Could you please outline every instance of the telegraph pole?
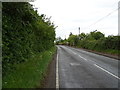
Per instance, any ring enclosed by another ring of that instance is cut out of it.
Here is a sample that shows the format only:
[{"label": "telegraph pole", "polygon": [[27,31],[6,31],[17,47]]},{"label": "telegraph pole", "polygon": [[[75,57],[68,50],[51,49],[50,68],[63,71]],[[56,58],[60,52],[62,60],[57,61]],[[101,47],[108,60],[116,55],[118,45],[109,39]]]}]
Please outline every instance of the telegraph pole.
[{"label": "telegraph pole", "polygon": [[79,30],[79,36],[78,34],[80,40],[80,27],[78,28]]},{"label": "telegraph pole", "polygon": [[80,26],[79,28],[79,36],[80,34]]},{"label": "telegraph pole", "polygon": [[65,41],[66,39],[66,34],[65,36]]}]

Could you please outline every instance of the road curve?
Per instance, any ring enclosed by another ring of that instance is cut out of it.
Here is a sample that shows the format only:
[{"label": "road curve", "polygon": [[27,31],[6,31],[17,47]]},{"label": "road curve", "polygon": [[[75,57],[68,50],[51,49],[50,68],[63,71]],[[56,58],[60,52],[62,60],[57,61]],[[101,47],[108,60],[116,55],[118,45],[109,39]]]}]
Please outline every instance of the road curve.
[{"label": "road curve", "polygon": [[57,46],[58,50],[57,52],[58,56],[58,59],[57,57],[58,62],[58,66],[59,84],[59,88],[118,88],[118,82],[120,79],[118,75],[118,63],[119,61],[112,58],[107,57],[99,55],[89,52],[79,49],[73,48],[66,46],[59,45]]}]

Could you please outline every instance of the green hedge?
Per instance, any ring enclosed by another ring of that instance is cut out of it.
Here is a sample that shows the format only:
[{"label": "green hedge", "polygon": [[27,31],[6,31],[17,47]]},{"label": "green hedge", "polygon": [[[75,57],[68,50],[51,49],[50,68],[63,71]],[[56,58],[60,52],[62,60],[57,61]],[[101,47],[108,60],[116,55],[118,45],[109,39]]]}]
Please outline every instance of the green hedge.
[{"label": "green hedge", "polygon": [[79,47],[87,49],[99,51],[102,51],[105,52],[103,51],[112,53],[116,54],[114,53],[118,54],[118,52],[116,51],[120,50],[119,46],[120,42],[120,36],[107,36],[109,37],[105,37],[98,40],[90,40],[84,39],[86,40],[80,40],[79,43],[78,47]]},{"label": "green hedge", "polygon": [[[109,53],[119,54],[119,52],[118,52],[120,49],[120,36],[111,36],[105,37],[105,35],[99,31],[95,30],[95,31],[88,33],[89,34],[82,33],[79,35],[70,35],[68,39],[66,41],[70,43],[67,45],[71,45],[75,46],[82,48],[93,50],[97,51],[108,52],[108,53],[111,52]],[[74,45],[73,44],[74,42]]]},{"label": "green hedge", "polygon": [[18,64],[22,62],[24,62],[28,60],[28,58],[31,58],[31,56],[39,52],[45,51],[53,46],[54,46],[55,34],[55,28],[53,22],[52,24],[49,18],[47,18],[43,13],[40,17],[39,14],[33,8],[29,3],[25,2],[24,3],[22,2],[3,2],[2,17],[2,45],[3,51],[2,55],[3,57],[2,61],[3,71],[3,76],[5,75],[7,71],[11,71],[11,70],[15,69],[14,64]]}]

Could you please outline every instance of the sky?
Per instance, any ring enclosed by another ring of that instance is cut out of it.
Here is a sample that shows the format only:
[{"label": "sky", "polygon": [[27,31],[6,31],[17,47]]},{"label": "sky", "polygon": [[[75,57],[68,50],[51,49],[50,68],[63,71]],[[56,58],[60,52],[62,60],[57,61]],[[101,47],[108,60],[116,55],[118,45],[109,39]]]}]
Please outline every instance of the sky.
[{"label": "sky", "polygon": [[39,15],[44,14],[48,17],[52,16],[51,17],[51,21],[54,22],[55,26],[58,26],[55,31],[56,31],[56,37],[60,37],[63,39],[68,38],[70,33],[71,32],[76,35],[80,34],[78,29],[80,26],[80,33],[84,32],[85,33],[89,33],[92,31],[97,30],[101,32],[106,36],[111,35],[118,35],[118,4],[119,0],[36,0],[33,2],[30,3],[33,4],[35,8],[37,8]]}]

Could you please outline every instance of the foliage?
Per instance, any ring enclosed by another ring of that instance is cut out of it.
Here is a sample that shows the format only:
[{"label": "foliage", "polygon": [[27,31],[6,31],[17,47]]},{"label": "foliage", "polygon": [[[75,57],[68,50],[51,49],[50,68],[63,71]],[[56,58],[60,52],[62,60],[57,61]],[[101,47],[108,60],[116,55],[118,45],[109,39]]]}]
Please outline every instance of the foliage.
[{"label": "foliage", "polygon": [[43,86],[39,84],[41,84],[43,80],[46,75],[47,70],[48,66],[51,61],[54,54],[56,50],[55,46],[54,48],[53,46],[52,48],[43,52],[35,54],[34,57],[30,58],[29,57],[29,62],[19,63],[21,64],[16,65],[16,70],[13,71],[15,72],[8,74],[10,75],[6,75],[6,77],[3,77],[3,81],[2,86],[3,84],[3,89],[6,88],[38,88],[36,87],[40,88]]},{"label": "foliage", "polygon": [[99,40],[99,39],[104,37],[104,34],[96,30],[92,32],[91,31],[89,35],[92,37],[94,38],[92,39],[98,40]]},{"label": "foliage", "polygon": [[120,50],[119,46],[120,42],[120,36],[111,36],[105,37],[105,35],[99,31],[95,30],[96,31],[91,32],[88,34],[82,33],[79,35],[74,35],[70,33],[69,38],[66,40],[70,43],[68,45],[72,46],[76,46],[82,48],[93,50],[106,52],[114,54],[117,53],[115,54],[119,54],[118,50]]},{"label": "foliage", "polygon": [[84,40],[86,38],[86,34],[85,33],[81,33],[79,36],[80,41],[81,40]]},{"label": "foliage", "polygon": [[72,35],[73,35],[72,32],[70,32],[69,37]]},{"label": "foliage", "polygon": [[73,45],[77,45],[78,41],[78,39],[77,35],[70,35],[68,39],[69,44],[72,46]]},{"label": "foliage", "polygon": [[55,44],[63,43],[63,39],[61,37],[57,37],[55,41],[57,43]]},{"label": "foliage", "polygon": [[50,18],[46,18],[46,17],[43,13],[40,17],[37,12],[38,11],[34,11],[33,6],[26,2],[11,2],[5,2],[3,3],[2,20],[3,24],[2,25],[3,30],[2,33],[2,40],[3,54],[2,52],[3,57],[2,61],[3,71],[3,76],[5,76],[6,72],[9,71],[13,70],[13,67],[15,70],[14,64],[18,64],[27,61],[32,56],[37,53],[47,50],[53,46],[54,46],[55,34],[55,28],[53,23],[51,23]]}]

